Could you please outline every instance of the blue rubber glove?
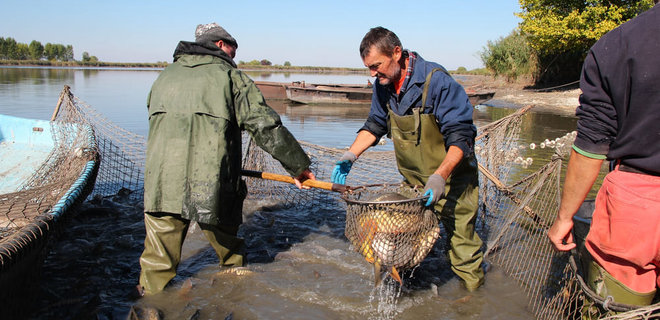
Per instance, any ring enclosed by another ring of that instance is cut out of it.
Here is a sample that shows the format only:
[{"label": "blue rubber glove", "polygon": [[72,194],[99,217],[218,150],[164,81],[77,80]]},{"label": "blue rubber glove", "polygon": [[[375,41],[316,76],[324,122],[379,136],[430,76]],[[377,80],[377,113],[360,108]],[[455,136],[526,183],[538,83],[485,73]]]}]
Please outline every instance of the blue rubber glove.
[{"label": "blue rubber glove", "polygon": [[445,188],[446,182],[442,176],[438,174],[432,174],[429,178],[425,186],[425,191],[424,196],[430,196],[424,206],[429,206],[433,205],[439,201],[440,199],[444,197]]},{"label": "blue rubber glove", "polygon": [[341,184],[345,184],[346,177],[350,171],[353,163],[357,158],[355,154],[347,150],[342,156],[338,162],[336,162],[336,165],[332,173],[331,179],[332,183]]}]

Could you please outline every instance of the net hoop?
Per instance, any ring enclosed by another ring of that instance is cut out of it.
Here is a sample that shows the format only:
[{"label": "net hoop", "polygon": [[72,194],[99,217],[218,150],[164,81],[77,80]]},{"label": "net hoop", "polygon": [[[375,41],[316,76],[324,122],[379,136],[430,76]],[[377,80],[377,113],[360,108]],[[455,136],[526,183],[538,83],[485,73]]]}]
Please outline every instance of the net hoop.
[{"label": "net hoop", "polygon": [[[420,195],[424,191],[418,186],[400,183],[402,184],[372,184],[351,188],[340,196],[343,200],[349,204],[362,205],[385,204],[393,204],[414,203],[415,201],[419,201],[421,206],[421,202],[429,198],[430,196]],[[379,191],[372,191],[377,188],[382,189],[390,188],[392,187],[409,188],[416,196],[407,199],[399,200],[359,200],[358,198],[367,193],[375,194]]]}]

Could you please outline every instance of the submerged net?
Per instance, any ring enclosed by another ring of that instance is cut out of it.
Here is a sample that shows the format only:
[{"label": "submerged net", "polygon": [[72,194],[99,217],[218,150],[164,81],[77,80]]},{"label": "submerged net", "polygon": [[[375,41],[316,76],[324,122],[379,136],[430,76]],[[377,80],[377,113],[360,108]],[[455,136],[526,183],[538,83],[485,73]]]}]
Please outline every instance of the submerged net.
[{"label": "submerged net", "polygon": [[[601,318],[609,316],[606,311],[594,314],[582,313],[584,303],[591,300],[581,285],[575,269],[571,267],[569,254],[555,252],[546,238],[546,231],[552,223],[558,209],[562,168],[575,134],[571,133],[563,137],[538,143],[554,152],[533,159],[523,157],[524,151],[535,146],[520,146],[521,124],[528,108],[523,108],[517,112],[480,128],[475,149],[480,163],[480,211],[477,221],[477,231],[485,243],[485,258],[520,283],[520,287],[529,297],[529,307],[539,319],[579,319],[583,317]],[[79,115],[94,128],[102,162],[91,201],[120,194],[140,200],[143,194],[143,171],[146,141],[145,137],[136,135],[119,128],[82,101],[74,99]],[[351,230],[351,226],[372,226],[367,220],[379,215],[384,222],[390,215],[388,206],[363,208],[352,214],[350,201],[364,199],[372,202],[386,193],[401,191],[382,188],[375,193],[355,193],[354,197],[366,197],[361,199],[347,197],[345,202],[338,193],[315,189],[302,192],[293,186],[279,182],[245,177],[249,192],[248,199],[267,199],[275,205],[299,208],[325,208],[333,210],[347,210],[346,234],[357,252],[366,251],[361,244],[369,241],[364,235],[377,239],[375,229],[364,228],[366,232]],[[354,165],[346,183],[351,186],[384,185],[398,185],[402,179],[397,169],[393,151],[370,151],[364,153]],[[301,142],[303,148],[313,162],[311,168],[318,180],[329,181],[332,169],[345,150]],[[243,169],[286,174],[281,165],[252,142],[248,137],[244,135],[243,152]],[[610,319],[639,318],[650,318],[660,310],[660,304],[623,313]],[[415,254],[422,249],[409,249],[415,255],[399,258],[386,253],[380,259],[407,266],[416,262]],[[390,247],[395,240],[387,239],[397,232],[387,232],[377,238],[382,247]],[[420,248],[428,245],[418,238],[417,243],[401,245]],[[435,228],[418,233],[434,239]],[[525,167],[537,168],[531,175],[523,172]],[[422,218],[430,218],[428,214],[422,213]],[[406,223],[391,223],[399,227]]]}]

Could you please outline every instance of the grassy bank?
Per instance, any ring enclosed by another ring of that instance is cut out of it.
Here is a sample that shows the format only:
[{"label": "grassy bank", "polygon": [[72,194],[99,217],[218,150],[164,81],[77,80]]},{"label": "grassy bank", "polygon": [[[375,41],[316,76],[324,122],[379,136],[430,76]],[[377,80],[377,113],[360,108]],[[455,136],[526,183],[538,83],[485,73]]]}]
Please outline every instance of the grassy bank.
[{"label": "grassy bank", "polygon": [[[100,67],[123,68],[165,68],[169,63],[165,62],[149,63],[104,62],[100,61],[93,62],[71,61],[58,61],[36,60],[0,60],[0,66],[31,66],[72,67]],[[269,66],[242,64],[237,66],[242,70],[255,71],[271,71],[294,72],[329,73],[367,73],[367,68],[361,68],[325,67],[303,66]]]},{"label": "grassy bank", "polygon": [[[116,68],[164,68],[169,64],[168,62],[144,63],[106,62],[99,61],[93,62],[71,61],[22,60],[0,60],[0,66],[24,66],[65,67]],[[259,71],[288,72],[326,74],[362,74],[369,75],[368,69],[364,68],[331,67],[311,66],[292,66],[239,64],[238,68],[245,71]],[[485,68],[470,70],[463,68],[459,68],[456,70],[450,70],[450,74],[479,75],[490,75],[491,73]]]},{"label": "grassy bank", "polygon": [[362,74],[360,73],[368,74],[368,70],[365,68],[356,68],[334,67],[306,66],[292,66],[270,65],[261,65],[243,64],[239,64],[238,68],[249,71],[271,71],[294,72],[302,72],[325,73],[355,73]]},{"label": "grassy bank", "polygon": [[468,70],[464,68],[459,68],[456,70],[449,70],[450,75],[451,74],[464,75],[493,75],[493,73],[487,69],[485,68],[481,68],[470,70]]}]

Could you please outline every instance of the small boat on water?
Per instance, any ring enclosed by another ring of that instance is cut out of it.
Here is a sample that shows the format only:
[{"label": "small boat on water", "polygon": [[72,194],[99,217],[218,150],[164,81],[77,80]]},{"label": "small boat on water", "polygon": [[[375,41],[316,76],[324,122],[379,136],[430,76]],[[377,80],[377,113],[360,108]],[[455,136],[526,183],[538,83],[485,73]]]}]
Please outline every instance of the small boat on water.
[{"label": "small boat on water", "polygon": [[357,85],[334,85],[328,84],[324,85],[318,84],[307,84],[304,82],[295,82],[286,87],[286,94],[288,99],[295,102],[305,104],[339,103],[340,104],[370,104],[373,90],[372,86],[367,85],[363,86]]},{"label": "small boat on water", "polygon": [[263,81],[254,81],[266,99],[275,100],[287,100],[303,104],[371,104],[372,87],[370,85],[330,84],[307,84],[303,81],[297,81],[288,83]]},{"label": "small boat on water", "polygon": [[473,87],[466,87],[465,90],[469,98],[469,100],[473,107],[482,104],[487,101],[492,99],[494,97],[495,93],[494,91],[480,90],[477,89]]},{"label": "small boat on water", "polygon": [[80,122],[71,122],[58,119],[50,121],[24,118],[0,114],[0,307],[0,318],[13,318],[20,312],[19,307],[34,289],[45,257],[52,242],[63,229],[77,207],[93,189],[100,162],[94,131],[91,126]]},{"label": "small boat on water", "polygon": [[[298,81],[289,83],[260,81],[254,81],[266,99],[274,99],[278,100],[287,99],[291,101],[303,104],[370,104],[373,90],[372,85],[342,84],[307,84],[303,81]],[[471,103],[474,106],[481,104],[493,98],[495,91],[476,90],[476,88],[468,87],[465,89]]]},{"label": "small boat on water", "polygon": [[287,99],[286,88],[290,83],[277,82],[265,81],[254,81],[256,85],[262,93],[265,98],[272,100],[283,100]]}]

